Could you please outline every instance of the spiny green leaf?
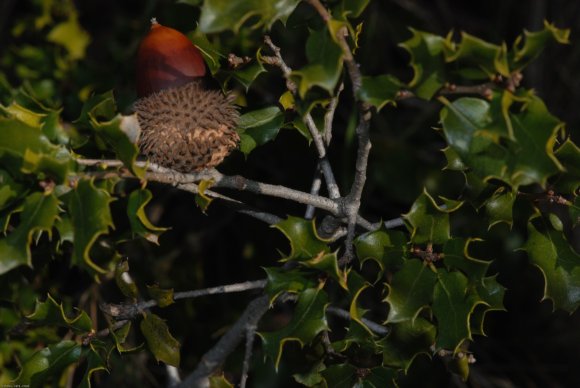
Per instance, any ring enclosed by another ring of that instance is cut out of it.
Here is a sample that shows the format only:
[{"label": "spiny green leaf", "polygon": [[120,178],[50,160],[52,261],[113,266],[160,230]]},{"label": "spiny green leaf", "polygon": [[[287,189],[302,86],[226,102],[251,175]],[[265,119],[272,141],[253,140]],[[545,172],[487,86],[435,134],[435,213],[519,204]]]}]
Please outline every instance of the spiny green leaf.
[{"label": "spiny green leaf", "polygon": [[560,192],[573,194],[576,193],[580,193],[580,148],[569,138],[560,145],[560,147],[556,150],[555,155],[565,170],[554,184]]},{"label": "spiny green leaf", "polygon": [[525,244],[524,248],[531,262],[539,268],[545,280],[544,299],[552,299],[555,308],[560,308],[572,313],[580,306],[580,255],[574,251],[562,233],[549,228],[544,224],[540,218],[536,218],[528,223],[528,239]]},{"label": "spiny green leaf", "polygon": [[159,307],[166,307],[174,303],[173,294],[174,296],[174,289],[163,289],[158,286],[160,285],[153,285],[151,286],[147,286],[148,293],[157,303]]},{"label": "spiny green leaf", "polygon": [[435,344],[436,331],[436,327],[428,321],[422,318],[418,318],[413,321],[409,320],[398,323],[392,324],[388,336],[380,342],[383,358],[383,364],[387,366],[403,369],[406,374],[412,362],[418,355],[423,354],[431,355],[430,348]]},{"label": "spiny green leaf", "polygon": [[465,238],[454,238],[447,241],[443,249],[444,258],[443,261],[446,267],[451,270],[456,269],[460,270],[472,281],[476,283],[482,282],[487,272],[491,262],[472,257],[469,252],[470,245],[481,240],[473,238],[463,239]]},{"label": "spiny green leaf", "polygon": [[69,340],[63,340],[60,343],[46,347],[35,353],[30,359],[26,360],[16,381],[16,384],[24,385],[32,387],[42,387],[51,378],[54,382],[58,381],[64,370],[69,366],[77,362],[81,358],[82,346],[73,341]]},{"label": "spiny green leaf", "polygon": [[410,320],[414,320],[422,309],[429,306],[433,293],[433,288],[437,279],[436,275],[426,264],[419,260],[415,259],[411,259],[405,261],[401,269],[393,275],[392,281],[388,286],[389,292],[386,301],[390,307],[387,322],[400,322]]},{"label": "spiny green leaf", "polygon": [[366,8],[370,2],[370,0],[341,0],[337,6],[333,10],[332,14],[335,15],[343,20],[347,20],[347,18],[355,18],[359,17]]},{"label": "spiny green leaf", "polygon": [[228,73],[244,87],[246,91],[248,91],[253,82],[257,79],[260,74],[266,72],[261,61],[257,58],[260,58],[260,52],[258,51],[256,59],[251,61],[247,64],[243,65],[243,67],[239,68],[234,71]]},{"label": "spiny green leaf", "polygon": [[517,149],[510,161],[513,165],[512,180],[516,187],[537,182],[544,187],[548,177],[564,169],[554,155],[554,147],[557,133],[564,125],[560,120],[550,114],[542,100],[536,96],[530,94],[521,113],[512,115],[512,121],[514,125],[514,132],[517,143]]},{"label": "spiny green leaf", "polygon": [[273,2],[266,0],[205,0],[201,10],[199,25],[200,30],[206,33],[212,33],[219,32],[230,29],[236,33],[245,22],[253,17],[258,17],[259,20],[254,23],[254,28],[264,25],[268,30],[278,19],[284,22],[293,11],[299,2],[299,0],[284,0]]},{"label": "spiny green leaf", "polygon": [[316,336],[321,332],[328,329],[328,325],[326,320],[325,311],[328,301],[328,296],[323,290],[310,288],[305,290],[299,294],[298,301],[292,318],[288,325],[282,329],[274,332],[265,333],[261,332],[259,334],[262,339],[265,354],[273,360],[277,371],[280,362],[283,350],[284,344],[289,341],[296,341],[302,346],[313,341]]},{"label": "spiny green leaf", "polygon": [[166,323],[163,319],[156,315],[151,313],[147,313],[140,324],[141,331],[146,339],[148,347],[155,357],[157,361],[161,361],[172,366],[179,367],[180,359],[179,343],[170,333]]},{"label": "spiny green leaf", "polygon": [[83,311],[81,309],[75,317],[69,318],[64,310],[62,303],[57,303],[49,293],[45,302],[41,302],[37,300],[34,312],[26,317],[28,320],[47,325],[53,325],[67,327],[78,332],[90,332],[92,328],[92,322],[89,316]]},{"label": "spiny green leaf", "polygon": [[86,371],[81,382],[77,388],[91,388],[91,378],[94,373],[101,370],[108,371],[105,361],[103,359],[95,349],[91,345],[88,349],[84,348],[82,356],[83,355],[87,362]]},{"label": "spiny green leaf", "polygon": [[15,203],[25,192],[25,187],[21,184],[15,181],[11,175],[7,171],[0,169],[0,211],[8,207]]},{"label": "spiny green leaf", "polygon": [[439,36],[429,33],[413,29],[410,29],[413,35],[410,39],[399,45],[408,51],[411,57],[410,65],[413,69],[414,73],[413,79],[409,82],[409,87],[413,89],[414,93],[421,98],[430,99],[441,87],[446,81],[444,52],[449,44],[447,40]]},{"label": "spiny green leaf", "polygon": [[447,164],[444,169],[454,171],[463,171],[467,170],[467,168],[459,156],[459,154],[452,147],[448,146],[442,150],[446,158]]},{"label": "spiny green leaf", "polygon": [[467,78],[476,79],[488,79],[492,76],[497,73],[507,77],[510,76],[510,72],[507,55],[507,48],[505,44],[499,45],[491,44],[469,34],[462,32],[461,39],[454,52],[448,52],[446,58],[447,62],[456,62],[462,75]]},{"label": "spiny green leaf", "polygon": [[315,281],[305,272],[299,269],[286,270],[276,267],[272,267],[268,268],[263,268],[266,273],[268,281],[264,291],[270,296],[270,303],[273,303],[276,298],[283,292],[298,293],[308,288],[312,288],[316,286]]},{"label": "spiny green leaf", "polygon": [[445,205],[438,205],[433,198],[425,189],[421,195],[416,199],[409,212],[403,216],[406,223],[411,231],[411,242],[418,244],[428,243],[439,244],[444,244],[450,237],[449,213],[458,209],[462,204],[462,202],[456,201],[444,201],[449,203]]},{"label": "spiny green leaf", "polygon": [[358,377],[357,372],[357,368],[350,364],[337,364],[329,366],[320,373],[324,378],[327,387],[340,388],[351,388],[357,386]]},{"label": "spiny green leaf", "polygon": [[49,193],[45,194],[36,192],[30,195],[25,199],[19,225],[5,237],[0,238],[0,274],[3,274],[21,265],[25,265],[32,266],[31,259],[30,245],[32,244],[33,238],[36,234],[45,231],[50,237],[52,229],[58,213],[58,201],[53,193]]},{"label": "spiny green leaf", "polygon": [[354,243],[358,257],[362,264],[369,259],[375,260],[382,270],[393,271],[401,266],[408,251],[407,246],[407,238],[404,232],[382,229],[365,233],[357,237]]},{"label": "spiny green leaf", "polygon": [[470,316],[470,326],[472,334],[485,335],[484,324],[486,313],[492,311],[505,311],[503,303],[505,291],[505,288],[498,283],[495,276],[485,278],[476,286],[476,290],[483,303],[478,305]]},{"label": "spiny green leaf", "polygon": [[513,206],[517,195],[511,190],[504,187],[499,187],[494,193],[492,197],[485,202],[485,207],[486,213],[489,219],[489,228],[499,223],[504,222],[508,224],[511,227],[513,219]]},{"label": "spiny green leaf", "polygon": [[398,374],[396,370],[382,366],[377,366],[379,367],[370,368],[369,372],[366,376],[362,378],[362,387],[369,388],[378,388],[393,387],[397,387],[396,380]]},{"label": "spiny green leaf", "polygon": [[321,253],[329,252],[329,248],[326,241],[320,237],[318,235],[314,221],[291,216],[286,219],[273,226],[278,229],[286,236],[290,243],[291,252],[284,260],[309,260],[317,256]]},{"label": "spiny green leaf", "polygon": [[72,258],[72,262],[81,266],[86,265],[93,270],[100,273],[105,273],[106,271],[91,260],[90,253],[90,249],[99,236],[108,232],[108,228],[114,226],[110,210],[109,205],[112,200],[109,194],[104,190],[95,188],[92,180],[80,180],[75,188],[70,195],[68,203],[68,208],[72,219],[74,238],[74,245]]},{"label": "spiny green leaf", "polygon": [[277,106],[273,106],[249,112],[241,116],[238,124],[241,134],[241,144],[240,149],[246,156],[257,146],[262,145],[276,137],[284,122],[284,115]]},{"label": "spiny green leaf", "polygon": [[313,268],[321,271],[325,273],[336,281],[343,289],[347,289],[346,279],[347,273],[339,268],[338,264],[338,260],[336,252],[328,253],[321,252],[314,257],[308,260],[301,260],[300,264],[310,268]]},{"label": "spiny green leaf", "polygon": [[48,139],[39,128],[32,127],[19,120],[0,118],[0,161],[6,157],[16,158],[16,170],[23,168],[25,173],[35,173],[44,172],[55,179],[60,183],[65,181],[67,173],[72,166],[70,155],[67,151],[50,143]]},{"label": "spiny green leaf", "polygon": [[570,29],[558,29],[552,24],[544,20],[544,29],[540,31],[534,32],[524,31],[523,35],[518,36],[514,42],[512,51],[513,59],[513,70],[520,70],[526,66],[540,54],[548,43],[555,42],[562,44],[569,44]]},{"label": "spiny green leaf", "polygon": [[113,329],[112,325],[109,325],[109,329],[117,350],[119,354],[127,353],[131,353],[139,351],[143,346],[142,344],[136,347],[127,345],[127,338],[131,330],[132,324],[129,320],[125,325],[115,330]]},{"label": "spiny green leaf", "polygon": [[342,71],[342,57],[343,53],[341,48],[332,38],[328,30],[324,29],[319,31],[312,32],[309,37],[306,44],[306,54],[309,64],[299,70],[292,71],[292,77],[298,79],[298,88],[299,94],[303,99],[306,95],[307,91],[315,86],[319,86],[332,94]]},{"label": "spiny green leaf", "polygon": [[375,106],[379,112],[385,105],[389,104],[396,105],[396,97],[403,86],[402,82],[395,77],[390,75],[382,75],[375,77],[362,77],[362,85],[359,92],[359,98],[363,101],[365,101],[374,106]]},{"label": "spiny green leaf", "polygon": [[358,300],[360,296],[364,290],[371,286],[364,278],[355,271],[351,271],[348,275],[348,289],[351,300],[349,309],[349,313],[352,321],[358,324],[372,336],[373,334],[372,330],[362,321],[363,316],[366,311],[362,309],[358,306]]},{"label": "spiny green leaf", "polygon": [[145,209],[146,205],[150,202],[153,196],[149,190],[145,189],[136,189],[129,195],[127,207],[127,213],[130,223],[132,232],[143,237],[149,241],[157,244],[159,234],[167,230],[167,228],[163,228],[153,225],[146,215]]},{"label": "spiny green leaf", "polygon": [[202,54],[207,65],[212,75],[215,75],[220,68],[220,59],[225,56],[210,42],[205,34],[198,29],[191,34],[188,34],[188,36],[194,45],[199,49]]},{"label": "spiny green leaf", "polygon": [[438,334],[436,344],[436,348],[452,349],[454,354],[465,339],[471,339],[471,333],[469,325],[469,318],[476,305],[482,302],[477,295],[472,292],[468,286],[468,280],[464,275],[459,272],[449,272],[444,269],[438,269],[437,282],[434,289],[432,310],[437,320]]}]

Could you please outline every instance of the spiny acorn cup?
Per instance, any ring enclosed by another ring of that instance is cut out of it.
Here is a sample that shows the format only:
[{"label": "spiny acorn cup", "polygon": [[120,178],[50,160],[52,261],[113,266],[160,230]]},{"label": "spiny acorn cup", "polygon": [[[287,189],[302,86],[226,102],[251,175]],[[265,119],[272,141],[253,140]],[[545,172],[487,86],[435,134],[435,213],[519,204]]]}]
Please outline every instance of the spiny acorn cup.
[{"label": "spiny acorn cup", "polygon": [[[138,71],[137,87],[140,98],[134,105],[141,131],[138,143],[142,153],[152,162],[186,173],[216,166],[238,145],[240,138],[235,130],[239,117],[238,109],[233,103],[235,97],[231,94],[224,94],[220,91],[204,89],[201,78],[205,73],[205,65],[198,49],[180,32],[160,25],[153,19],[151,30],[144,39],[139,49],[137,65]],[[173,51],[170,47],[178,47]]]}]

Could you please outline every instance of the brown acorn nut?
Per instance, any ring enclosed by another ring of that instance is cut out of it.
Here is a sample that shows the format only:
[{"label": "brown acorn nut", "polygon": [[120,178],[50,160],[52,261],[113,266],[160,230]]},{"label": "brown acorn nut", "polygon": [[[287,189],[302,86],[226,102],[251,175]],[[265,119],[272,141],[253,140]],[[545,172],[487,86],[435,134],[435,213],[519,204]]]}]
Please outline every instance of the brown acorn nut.
[{"label": "brown acorn nut", "polygon": [[[180,32],[161,26],[154,22],[150,33],[144,40],[139,50],[138,65],[138,88],[143,96],[134,105],[141,131],[138,142],[142,152],[152,162],[186,173],[216,166],[238,145],[240,138],[235,129],[239,116],[238,110],[233,103],[234,96],[230,94],[224,95],[221,91],[204,89],[201,80],[195,80],[206,72],[202,58],[190,53],[200,53]],[[195,51],[188,49],[168,51],[159,47],[179,47],[184,38]],[[161,28],[175,32],[152,35],[156,38],[150,36]],[[178,64],[178,71],[168,72],[167,69]],[[185,51],[183,58],[174,59],[173,55],[181,56]]]},{"label": "brown acorn nut", "polygon": [[153,17],[150,31],[142,41],[139,47],[137,57],[137,92],[139,97],[143,97],[166,88],[180,86],[205,75],[206,69],[203,57],[197,47],[191,43],[185,35],[178,31],[160,24]]}]

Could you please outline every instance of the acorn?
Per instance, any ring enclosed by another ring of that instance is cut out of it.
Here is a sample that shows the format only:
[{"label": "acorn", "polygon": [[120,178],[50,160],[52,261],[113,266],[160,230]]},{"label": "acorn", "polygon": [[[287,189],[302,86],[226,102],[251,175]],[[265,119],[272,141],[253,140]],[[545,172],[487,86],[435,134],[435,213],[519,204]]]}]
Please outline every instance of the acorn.
[{"label": "acorn", "polygon": [[142,153],[152,162],[186,173],[216,166],[238,145],[240,138],[235,130],[239,117],[239,112],[233,102],[235,98],[232,94],[225,94],[218,90],[205,90],[201,78],[205,73],[205,64],[199,51],[181,32],[162,26],[152,19],[151,31],[144,39],[139,49],[137,65],[137,85],[138,93],[141,97],[134,106],[141,130],[138,142]]}]

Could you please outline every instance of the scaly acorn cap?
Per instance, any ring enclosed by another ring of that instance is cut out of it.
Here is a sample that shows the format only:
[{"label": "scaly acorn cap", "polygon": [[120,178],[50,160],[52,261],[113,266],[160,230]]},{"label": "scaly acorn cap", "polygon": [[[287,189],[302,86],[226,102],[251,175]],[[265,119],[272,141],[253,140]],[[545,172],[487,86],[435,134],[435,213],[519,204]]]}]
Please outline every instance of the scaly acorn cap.
[{"label": "scaly acorn cap", "polygon": [[199,81],[194,81],[182,86],[165,89],[138,100],[134,106],[141,129],[139,144],[141,151],[151,162],[186,173],[216,166],[237,146],[240,139],[235,129],[240,114],[233,102],[235,96],[215,90],[204,90]]}]

